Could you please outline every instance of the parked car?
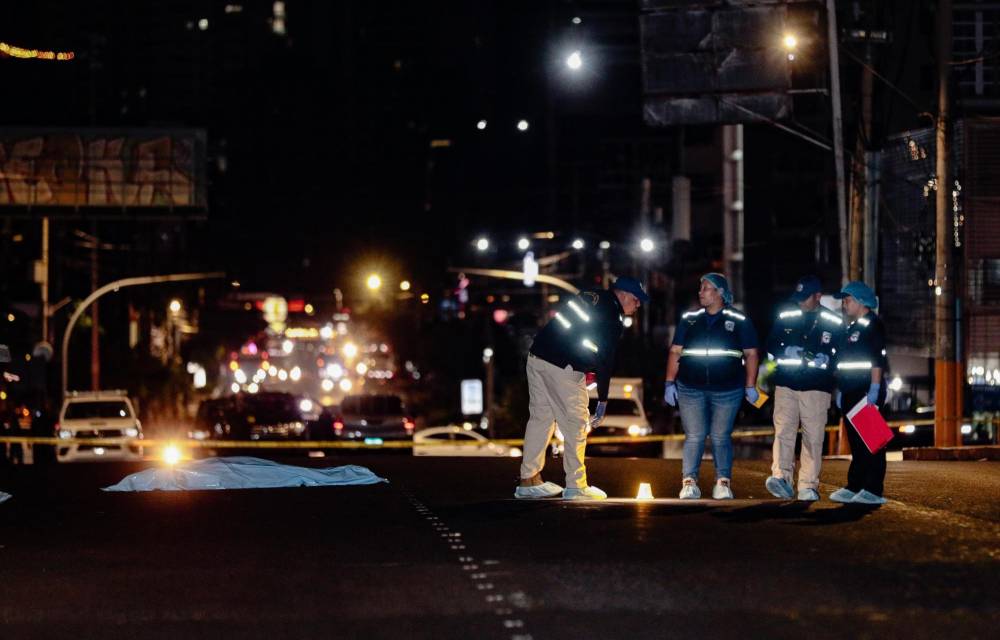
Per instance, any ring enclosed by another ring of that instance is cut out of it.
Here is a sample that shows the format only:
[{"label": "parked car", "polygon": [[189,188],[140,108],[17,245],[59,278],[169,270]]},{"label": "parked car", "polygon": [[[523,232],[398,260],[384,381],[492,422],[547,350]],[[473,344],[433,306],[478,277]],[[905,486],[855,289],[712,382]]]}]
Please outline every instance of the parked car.
[{"label": "parked car", "polygon": [[341,401],[339,414],[334,419],[333,428],[335,436],[346,439],[371,441],[374,445],[385,440],[403,440],[412,438],[415,430],[415,421],[409,415],[400,397],[395,395],[379,394],[381,395],[348,395]]},{"label": "parked car", "polygon": [[57,446],[57,461],[62,462],[108,460],[141,460],[143,455],[142,438],[142,428],[133,405],[126,392],[121,390],[109,390],[90,392],[69,392],[63,403],[55,429],[59,439],[112,439],[113,443],[89,444],[61,444]]},{"label": "parked car", "polygon": [[[642,404],[642,380],[638,378],[612,378],[609,388],[608,402],[604,419],[601,425],[589,432],[588,438],[604,436],[626,436],[635,437],[652,435],[653,431]],[[587,454],[600,453],[620,455],[635,455],[658,456],[662,449],[662,442],[618,443],[588,443]],[[597,405],[596,389],[589,389],[590,401],[589,410],[592,416]]]},{"label": "parked car", "polygon": [[413,437],[413,456],[463,456],[486,457],[521,457],[522,451],[518,448],[492,442],[481,434],[468,430],[456,425],[449,425],[424,429],[415,433]]},{"label": "parked car", "polygon": [[273,440],[278,439],[303,439],[307,437],[307,422],[301,407],[301,398],[290,393],[278,392],[263,392],[255,394],[243,394],[201,401],[193,428],[187,435],[193,439]]}]

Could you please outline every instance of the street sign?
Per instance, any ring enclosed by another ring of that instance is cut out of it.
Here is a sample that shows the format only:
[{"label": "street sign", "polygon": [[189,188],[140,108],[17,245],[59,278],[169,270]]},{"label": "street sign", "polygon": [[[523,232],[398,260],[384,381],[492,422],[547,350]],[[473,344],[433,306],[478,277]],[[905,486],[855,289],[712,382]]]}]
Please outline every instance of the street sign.
[{"label": "street sign", "polygon": [[525,255],[523,261],[523,281],[524,285],[529,287],[533,286],[539,273],[539,267],[538,263],[535,259],[532,251],[528,251]]},{"label": "street sign", "polygon": [[483,384],[481,380],[477,379],[467,379],[461,381],[461,410],[463,415],[471,415],[483,413]]}]

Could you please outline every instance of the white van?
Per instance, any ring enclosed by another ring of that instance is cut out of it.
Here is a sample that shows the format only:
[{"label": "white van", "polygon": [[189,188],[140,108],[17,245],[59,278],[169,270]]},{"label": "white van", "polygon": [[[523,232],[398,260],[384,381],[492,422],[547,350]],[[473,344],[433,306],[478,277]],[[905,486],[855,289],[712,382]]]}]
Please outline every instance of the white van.
[{"label": "white van", "polygon": [[142,439],[142,430],[133,405],[126,392],[121,390],[89,392],[69,392],[64,400],[55,434],[61,439],[101,439],[106,441],[98,444],[59,444],[56,451],[58,462],[114,460],[141,460],[143,456]]}]

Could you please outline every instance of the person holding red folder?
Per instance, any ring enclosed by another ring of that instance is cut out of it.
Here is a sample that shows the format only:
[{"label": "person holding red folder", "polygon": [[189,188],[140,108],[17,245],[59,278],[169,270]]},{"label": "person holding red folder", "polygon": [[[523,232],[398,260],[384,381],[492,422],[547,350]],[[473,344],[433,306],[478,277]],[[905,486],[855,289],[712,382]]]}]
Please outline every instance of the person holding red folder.
[{"label": "person holding red folder", "polygon": [[[836,405],[846,413],[863,401],[880,408],[886,397],[885,375],[889,369],[886,354],[884,325],[873,310],[878,306],[875,292],[861,281],[852,281],[845,285],[834,297],[842,299],[843,311],[849,322],[836,347]],[[843,503],[880,505],[886,502],[883,492],[886,469],[886,455],[884,446],[872,452],[855,428],[850,424],[846,430],[852,453],[847,485],[830,494],[830,500]]]}]

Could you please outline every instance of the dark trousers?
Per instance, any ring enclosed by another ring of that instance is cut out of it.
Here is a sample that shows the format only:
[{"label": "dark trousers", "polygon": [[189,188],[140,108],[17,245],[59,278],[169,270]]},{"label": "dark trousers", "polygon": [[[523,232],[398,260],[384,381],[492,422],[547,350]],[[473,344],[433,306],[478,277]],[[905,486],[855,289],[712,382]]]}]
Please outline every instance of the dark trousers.
[{"label": "dark trousers", "polygon": [[[885,448],[874,454],[870,453],[862,439],[848,421],[845,426],[852,453],[852,459],[848,472],[848,478],[847,489],[856,493],[864,489],[878,496],[883,496],[884,480],[886,469],[886,452]],[[844,393],[841,406],[848,409],[856,405],[867,393],[863,392]]]}]

